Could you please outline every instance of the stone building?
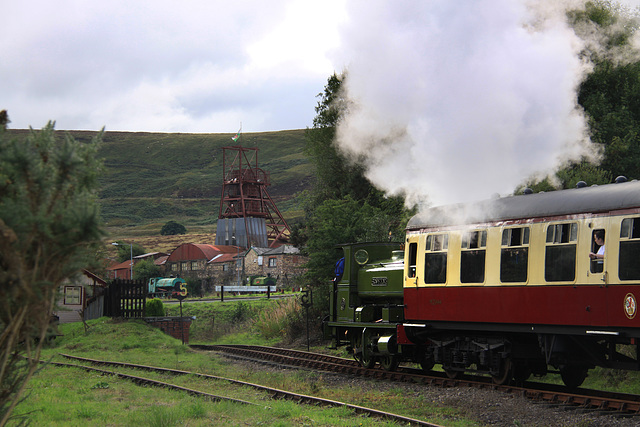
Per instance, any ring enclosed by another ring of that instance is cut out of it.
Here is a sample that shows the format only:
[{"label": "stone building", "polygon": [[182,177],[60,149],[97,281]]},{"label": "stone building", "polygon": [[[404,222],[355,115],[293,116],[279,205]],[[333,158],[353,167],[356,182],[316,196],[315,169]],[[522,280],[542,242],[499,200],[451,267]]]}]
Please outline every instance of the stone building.
[{"label": "stone building", "polygon": [[303,274],[305,270],[304,265],[307,261],[306,257],[302,256],[297,248],[291,245],[282,245],[275,248],[260,248],[252,247],[243,255],[243,269],[246,277],[251,276],[271,276],[276,278],[279,286],[295,286],[294,279]]},{"label": "stone building", "polygon": [[210,277],[209,264],[210,261],[221,255],[229,254],[234,255],[239,252],[239,248],[235,246],[230,246],[203,244],[186,243],[181,245],[174,250],[165,261],[165,271],[167,275],[173,276],[196,278],[204,279]]}]

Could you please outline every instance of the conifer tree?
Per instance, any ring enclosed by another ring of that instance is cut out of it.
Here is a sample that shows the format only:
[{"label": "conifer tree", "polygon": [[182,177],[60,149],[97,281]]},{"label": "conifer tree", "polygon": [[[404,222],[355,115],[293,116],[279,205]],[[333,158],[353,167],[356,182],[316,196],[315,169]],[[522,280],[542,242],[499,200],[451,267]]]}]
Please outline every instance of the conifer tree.
[{"label": "conifer tree", "polygon": [[96,200],[97,181],[102,166],[97,157],[97,148],[102,136],[102,131],[89,143],[79,143],[69,135],[58,137],[54,130],[54,125],[51,121],[40,131],[31,130],[24,139],[12,138],[4,125],[0,128],[0,426],[11,419],[14,407],[18,403],[28,381],[37,369],[41,350],[48,330],[58,288],[66,280],[89,266],[99,246],[102,234]]}]

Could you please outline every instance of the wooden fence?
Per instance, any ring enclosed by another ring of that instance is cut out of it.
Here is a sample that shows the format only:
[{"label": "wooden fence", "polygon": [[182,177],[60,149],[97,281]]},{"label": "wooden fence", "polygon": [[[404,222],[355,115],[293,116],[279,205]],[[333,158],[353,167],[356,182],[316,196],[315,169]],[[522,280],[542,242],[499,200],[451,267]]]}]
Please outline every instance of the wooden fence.
[{"label": "wooden fence", "polygon": [[142,281],[136,281],[117,279],[110,283],[105,292],[104,307],[104,315],[111,317],[134,318],[142,318],[145,314],[145,307],[147,291],[147,284]]}]

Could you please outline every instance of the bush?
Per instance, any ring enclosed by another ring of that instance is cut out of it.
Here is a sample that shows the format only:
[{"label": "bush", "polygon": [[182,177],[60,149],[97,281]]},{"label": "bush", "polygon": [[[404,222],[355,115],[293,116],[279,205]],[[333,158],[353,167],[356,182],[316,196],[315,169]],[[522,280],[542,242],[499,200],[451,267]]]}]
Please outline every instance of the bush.
[{"label": "bush", "polygon": [[165,316],[165,312],[163,303],[159,298],[155,298],[147,302],[145,309],[145,316],[150,317],[160,317]]},{"label": "bush", "polygon": [[160,234],[163,235],[169,235],[186,234],[186,229],[183,225],[178,223],[174,221],[168,221],[162,228]]}]

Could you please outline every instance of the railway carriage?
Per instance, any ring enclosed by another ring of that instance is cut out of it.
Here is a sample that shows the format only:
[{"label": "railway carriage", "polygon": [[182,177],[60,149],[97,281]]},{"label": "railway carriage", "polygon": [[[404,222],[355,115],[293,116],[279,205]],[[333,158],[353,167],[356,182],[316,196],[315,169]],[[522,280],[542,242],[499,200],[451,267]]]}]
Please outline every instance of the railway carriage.
[{"label": "railway carriage", "polygon": [[[390,274],[390,263],[379,263],[378,276],[363,273],[373,268],[374,262],[358,264],[355,258],[358,248],[354,246],[345,252],[345,259],[352,262],[350,276],[334,286],[331,324],[336,343],[348,343],[361,364],[384,360],[383,366],[391,370],[401,361],[419,362],[426,370],[439,363],[451,378],[469,370],[490,374],[496,383],[526,380],[531,374],[544,375],[553,366],[568,387],[579,387],[592,367],[598,366],[639,371],[640,318],[637,314],[637,299],[640,295],[640,182],[624,182],[614,184],[500,198],[471,204],[428,209],[410,220],[407,229],[401,280],[402,298],[397,295],[397,276]],[[367,296],[382,273],[387,275],[389,295]],[[604,259],[593,256],[600,250],[594,235],[604,233]]]}]

